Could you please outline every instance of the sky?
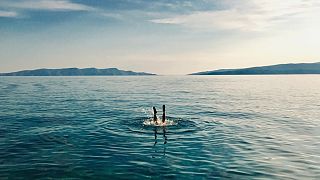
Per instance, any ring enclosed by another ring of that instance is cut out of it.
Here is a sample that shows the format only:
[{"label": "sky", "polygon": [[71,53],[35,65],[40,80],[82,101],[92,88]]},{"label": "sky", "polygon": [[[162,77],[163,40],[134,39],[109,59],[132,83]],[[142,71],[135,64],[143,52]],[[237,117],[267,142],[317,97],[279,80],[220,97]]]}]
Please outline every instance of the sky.
[{"label": "sky", "polygon": [[120,69],[149,72],[160,74],[181,74],[225,68],[235,68],[287,63],[320,62],[320,0],[314,0],[0,0],[0,72],[8,72],[26,69],[79,67],[80,68],[90,67],[103,68],[115,67]]}]

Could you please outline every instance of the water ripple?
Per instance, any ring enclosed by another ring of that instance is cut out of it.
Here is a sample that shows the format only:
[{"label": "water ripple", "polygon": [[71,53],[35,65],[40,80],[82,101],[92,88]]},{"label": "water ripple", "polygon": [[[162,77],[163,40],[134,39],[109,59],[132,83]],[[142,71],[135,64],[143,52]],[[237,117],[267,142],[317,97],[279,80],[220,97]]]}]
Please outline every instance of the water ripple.
[{"label": "water ripple", "polygon": [[[320,155],[318,151],[320,147],[319,118],[320,95],[319,91],[320,83],[319,78],[312,76],[240,76],[226,77],[189,76],[155,77],[0,77],[0,179],[41,179],[45,178],[68,179],[207,179],[320,179]],[[164,126],[155,126],[152,122],[152,106],[160,107],[166,103],[168,124]]]}]

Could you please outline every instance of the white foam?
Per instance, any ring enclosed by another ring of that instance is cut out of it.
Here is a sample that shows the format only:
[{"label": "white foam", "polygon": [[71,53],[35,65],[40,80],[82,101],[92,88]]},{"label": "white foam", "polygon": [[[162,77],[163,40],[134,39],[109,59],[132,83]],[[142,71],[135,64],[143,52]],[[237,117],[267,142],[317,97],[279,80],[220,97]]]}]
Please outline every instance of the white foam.
[{"label": "white foam", "polygon": [[168,126],[177,125],[178,123],[172,120],[168,119],[166,119],[164,123],[163,123],[161,119],[158,118],[157,121],[154,121],[151,117],[150,119],[146,119],[143,123],[144,125],[149,126]]}]

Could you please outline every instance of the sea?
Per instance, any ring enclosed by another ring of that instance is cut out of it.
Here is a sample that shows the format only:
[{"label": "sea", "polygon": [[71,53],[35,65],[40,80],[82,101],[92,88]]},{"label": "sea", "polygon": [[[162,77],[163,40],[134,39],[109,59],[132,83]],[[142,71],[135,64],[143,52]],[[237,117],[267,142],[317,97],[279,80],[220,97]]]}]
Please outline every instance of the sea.
[{"label": "sea", "polygon": [[[0,77],[0,179],[246,179],[320,179],[320,75],[251,75],[249,76],[143,76],[37,77]],[[162,117],[162,105],[166,105],[166,124],[154,123],[152,107],[157,109],[160,122]]]}]

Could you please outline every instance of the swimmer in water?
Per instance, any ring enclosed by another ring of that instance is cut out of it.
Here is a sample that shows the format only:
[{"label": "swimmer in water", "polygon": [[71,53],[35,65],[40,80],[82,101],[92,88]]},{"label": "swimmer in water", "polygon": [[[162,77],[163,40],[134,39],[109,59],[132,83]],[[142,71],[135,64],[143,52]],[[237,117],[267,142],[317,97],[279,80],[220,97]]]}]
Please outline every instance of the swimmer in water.
[{"label": "swimmer in water", "polygon": [[163,111],[162,118],[162,123],[165,123],[165,105],[162,106]]},{"label": "swimmer in water", "polygon": [[153,107],[153,111],[154,117],[153,119],[155,120],[153,121],[157,123],[157,117],[156,113],[157,115],[157,111],[155,107]]}]

